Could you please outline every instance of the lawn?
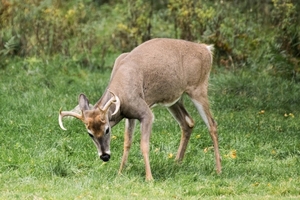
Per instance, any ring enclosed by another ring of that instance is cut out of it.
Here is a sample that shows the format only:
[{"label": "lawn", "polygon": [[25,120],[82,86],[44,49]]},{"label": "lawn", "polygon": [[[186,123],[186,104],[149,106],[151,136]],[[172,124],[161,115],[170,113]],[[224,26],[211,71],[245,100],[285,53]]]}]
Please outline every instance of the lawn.
[{"label": "lawn", "polygon": [[212,144],[207,129],[189,100],[185,98],[185,103],[196,124],[183,163],[177,164],[174,160],[180,140],[180,128],[165,108],[154,108],[155,120],[152,133],[150,159],[154,182],[145,182],[144,164],[139,146],[140,131],[137,127],[134,142],[124,174],[117,175],[123,149],[123,141],[124,121],[113,128],[111,147],[112,157],[108,163],[104,163],[98,158],[96,149],[80,121],[71,119],[64,120],[64,125],[69,130],[63,131],[58,127],[58,109],[70,110],[77,105],[77,98],[80,93],[85,93],[93,104],[99,99],[108,82],[110,74],[110,69],[97,70],[85,68],[70,60],[56,59],[45,61],[34,57],[29,59],[12,61],[8,60],[5,68],[0,69],[0,90],[1,120],[0,137],[0,199],[174,199],[300,199],[300,84],[282,78],[271,76],[266,72],[258,72],[245,69],[230,71],[216,67],[212,70],[210,82],[210,95],[211,107],[218,125],[220,149],[222,157],[222,174],[216,175]]}]

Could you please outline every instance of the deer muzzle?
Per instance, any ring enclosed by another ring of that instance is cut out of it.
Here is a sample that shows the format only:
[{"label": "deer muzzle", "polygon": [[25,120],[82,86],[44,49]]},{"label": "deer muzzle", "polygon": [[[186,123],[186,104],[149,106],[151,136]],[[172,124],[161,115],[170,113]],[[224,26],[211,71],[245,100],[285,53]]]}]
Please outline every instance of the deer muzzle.
[{"label": "deer muzzle", "polygon": [[100,158],[102,160],[105,162],[109,161],[110,157],[110,155],[105,153],[101,155]]}]

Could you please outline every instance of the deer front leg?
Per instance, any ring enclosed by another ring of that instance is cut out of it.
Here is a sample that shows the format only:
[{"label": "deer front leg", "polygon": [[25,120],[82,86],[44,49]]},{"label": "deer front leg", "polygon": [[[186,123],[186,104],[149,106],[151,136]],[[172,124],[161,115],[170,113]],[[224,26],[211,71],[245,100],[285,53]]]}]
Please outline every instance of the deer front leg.
[{"label": "deer front leg", "polygon": [[131,146],[133,140],[133,136],[135,125],[135,120],[133,119],[126,119],[125,121],[125,125],[124,142],[124,149],[121,164],[119,170],[119,174],[121,174],[124,167],[127,162],[128,157]]},{"label": "deer front leg", "polygon": [[146,177],[146,181],[152,181],[153,179],[150,166],[149,154],[149,150],[150,144],[149,146],[150,140],[151,130],[154,117],[150,109],[148,107],[147,112],[142,118],[140,121],[141,123],[141,141],[140,145],[144,160],[145,166]]}]

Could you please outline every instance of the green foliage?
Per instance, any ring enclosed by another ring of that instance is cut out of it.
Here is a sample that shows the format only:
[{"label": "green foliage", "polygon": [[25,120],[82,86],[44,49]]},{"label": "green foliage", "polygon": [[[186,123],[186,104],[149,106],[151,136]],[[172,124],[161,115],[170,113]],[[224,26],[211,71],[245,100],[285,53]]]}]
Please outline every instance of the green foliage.
[{"label": "green foliage", "polygon": [[216,12],[212,7],[209,7],[201,1],[181,0],[170,0],[168,6],[169,14],[169,18],[173,20],[176,37],[177,37],[177,31],[181,32],[179,38],[187,40],[192,41],[199,39],[203,35],[206,30],[206,26],[207,26],[214,16]]},{"label": "green foliage", "polygon": [[1,23],[4,27],[1,31],[2,48],[0,54],[2,57],[7,55],[30,56],[35,55],[45,57],[51,56],[57,54],[74,57],[84,64],[92,67],[103,67],[105,60],[106,54],[110,51],[108,45],[104,43],[106,35],[99,35],[103,27],[97,25],[95,20],[102,17],[92,2],[73,1],[72,3],[67,3],[60,1],[29,1],[16,1],[3,8]]},{"label": "green foliage", "polygon": [[296,5],[294,4],[289,0],[273,0],[272,3],[273,1],[274,8],[271,14],[272,18],[272,21],[275,26],[277,26],[276,32],[276,36],[275,38],[280,45],[281,45],[281,49],[284,50],[288,51],[288,53],[299,57],[300,55],[299,50],[300,52],[300,39],[298,22],[297,16]]},{"label": "green foliage", "polygon": [[293,76],[295,80],[299,80],[300,64],[300,36],[299,17],[299,13],[297,13],[296,6],[298,4],[294,4],[289,0],[273,0],[274,9],[271,14],[272,18],[272,22],[275,28],[275,35],[274,39],[275,45],[273,45],[277,47],[276,52],[280,52],[280,54],[277,54],[274,52],[273,72],[278,75],[285,76]]},{"label": "green foliage", "polygon": [[35,1],[31,0],[23,1],[19,0],[11,1],[3,0],[0,9],[0,59],[15,56],[40,56],[44,58],[57,54],[74,59],[78,63],[91,69],[102,69],[107,66],[112,66],[111,55],[116,55],[122,52],[129,51],[144,41],[157,37],[170,37],[215,44],[215,62],[220,66],[230,69],[245,67],[250,67],[254,70],[267,71],[274,75],[298,81],[300,69],[300,37],[299,32],[300,8],[295,0],[250,1],[209,1],[181,0],[159,1],[149,0],[127,1],[123,0],[113,1],[87,1],[77,0],[72,2],[43,0]]},{"label": "green foliage", "polygon": [[151,34],[152,22],[151,24],[153,9],[153,0],[149,1],[145,0],[130,0],[128,1],[124,1],[124,3],[127,7],[127,12],[124,13],[124,20],[120,23],[119,23],[115,32],[116,41],[114,42],[121,51],[125,52],[130,51],[135,47],[144,42],[151,39]]},{"label": "green foliage", "polygon": [[7,39],[3,46],[4,47],[0,52],[0,54],[4,56],[13,55],[17,52],[20,47],[20,42],[16,36],[12,36],[8,39]]}]

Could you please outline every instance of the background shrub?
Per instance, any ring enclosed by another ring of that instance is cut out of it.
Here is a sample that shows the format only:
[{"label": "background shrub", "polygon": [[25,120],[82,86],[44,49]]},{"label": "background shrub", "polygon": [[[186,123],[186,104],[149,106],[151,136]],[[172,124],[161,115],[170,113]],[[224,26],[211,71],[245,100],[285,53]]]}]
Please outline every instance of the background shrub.
[{"label": "background shrub", "polygon": [[[232,69],[243,67],[266,71],[273,75],[280,76],[299,81],[300,40],[299,31],[300,8],[296,0],[232,1],[215,0],[211,1],[205,0],[171,0],[167,1],[143,0],[134,1],[130,0],[77,0],[70,2],[58,0],[28,0],[24,1],[18,0],[11,1],[7,0],[2,0],[0,11],[0,53],[1,59],[16,56],[26,57],[37,56],[45,58],[55,55],[70,57],[75,62],[93,69],[101,69],[107,66],[111,66],[115,57],[122,52],[129,51],[139,44],[152,38],[161,37],[179,38],[192,41],[199,41],[214,44],[216,49],[215,54],[215,62],[220,66]],[[2,68],[5,65],[1,61]]]}]

